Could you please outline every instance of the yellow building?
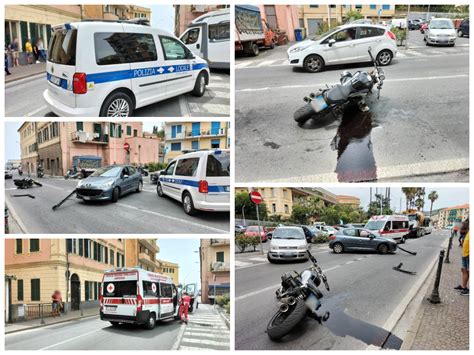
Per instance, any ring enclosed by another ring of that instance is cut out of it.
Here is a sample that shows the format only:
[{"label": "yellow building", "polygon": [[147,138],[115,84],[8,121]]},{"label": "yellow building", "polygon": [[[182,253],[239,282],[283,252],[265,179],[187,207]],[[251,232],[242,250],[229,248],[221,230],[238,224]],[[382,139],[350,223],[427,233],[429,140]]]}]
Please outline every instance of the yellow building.
[{"label": "yellow building", "polygon": [[469,217],[469,204],[462,205],[446,208],[439,211],[437,218],[437,228],[444,228],[454,224],[460,225],[462,221]]},{"label": "yellow building", "polygon": [[138,18],[145,18],[151,21],[151,9],[145,7],[134,5],[82,5],[84,18],[96,19],[115,20],[128,20]]},{"label": "yellow building", "polygon": [[174,284],[177,285],[179,284],[179,264],[170,262],[168,261],[161,260],[157,260],[158,266],[159,264],[158,271],[156,271],[171,278],[172,279]]},{"label": "yellow building", "polygon": [[201,280],[201,299],[202,303],[209,303],[213,304],[215,296],[230,294],[230,262],[231,258],[230,253],[230,239],[216,239],[201,239],[200,250]]},{"label": "yellow building", "polygon": [[20,137],[21,161],[22,167],[25,173],[30,174],[36,171],[38,156],[38,148],[36,131],[37,129],[37,122],[24,122],[18,130]]},{"label": "yellow building", "polygon": [[159,247],[156,242],[156,239],[129,239],[131,238],[125,240],[125,267],[139,267],[145,270],[153,272],[158,272],[160,265],[156,258],[156,254],[160,251]]},{"label": "yellow building", "polygon": [[228,134],[228,121],[215,121],[213,122],[165,122],[164,128],[165,134],[165,161],[168,162],[185,152],[203,149],[228,149],[230,146],[230,140]]},{"label": "yellow building", "polygon": [[[332,205],[337,203],[337,197],[332,193],[321,188],[296,188],[266,187],[259,187],[251,189],[257,191],[263,196],[266,205],[268,216],[278,215],[285,219],[291,216],[293,205],[304,199],[314,196],[318,197],[327,205]],[[250,189],[237,187],[234,192],[239,193],[243,192],[248,193]]]},{"label": "yellow building", "polygon": [[308,36],[314,36],[320,26],[324,23],[328,23],[330,18],[331,27],[344,21],[348,11],[359,11],[365,19],[371,19],[376,22],[391,19],[395,13],[395,5],[325,5],[300,5],[298,14],[300,27],[305,28]]},{"label": "yellow building", "polygon": [[337,203],[339,204],[350,205],[351,207],[358,208],[360,205],[360,198],[354,196],[342,195],[337,195]]}]

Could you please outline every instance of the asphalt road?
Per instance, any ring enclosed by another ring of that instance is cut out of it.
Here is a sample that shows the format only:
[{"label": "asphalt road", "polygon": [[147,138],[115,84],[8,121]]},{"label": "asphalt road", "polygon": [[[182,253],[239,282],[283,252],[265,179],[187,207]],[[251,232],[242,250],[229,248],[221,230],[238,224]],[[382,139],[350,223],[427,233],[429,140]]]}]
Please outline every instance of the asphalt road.
[{"label": "asphalt road", "polygon": [[[429,175],[431,181],[446,181],[445,172],[465,172],[468,168],[469,136],[468,132],[469,72],[469,50],[467,38],[458,39],[457,47],[424,47],[415,43],[412,49],[400,51],[400,55],[390,66],[384,67],[386,78],[379,101],[370,102],[371,110],[367,115],[357,112],[347,112],[345,117],[329,118],[319,122],[310,121],[300,128],[293,119],[294,111],[305,104],[302,99],[311,92],[315,92],[326,84],[336,83],[342,70],[353,71],[372,68],[367,64],[332,67],[321,73],[310,74],[286,65],[286,47],[278,47],[272,51],[266,51],[258,58],[237,58],[236,63],[236,181],[335,182],[370,181],[375,179],[386,180],[408,178],[412,181],[418,181]],[[457,181],[468,181],[467,173],[453,174]],[[413,30],[412,37],[419,35]]]},{"label": "asphalt road", "polygon": [[[399,250],[395,254],[381,255],[374,253],[346,253],[337,255],[326,249],[314,249],[314,255],[328,278],[330,293],[322,288],[324,296],[319,313],[330,312],[330,319],[322,325],[311,319],[307,318],[280,342],[272,342],[265,332],[268,322],[277,309],[275,295],[282,274],[294,270],[302,270],[306,264],[270,264],[257,255],[240,257],[236,256],[235,289],[235,345],[237,350],[330,350],[356,350],[365,349],[369,346],[380,347],[388,339],[384,348],[399,349],[403,340],[400,334],[388,335],[391,330],[383,327],[390,322],[398,307],[402,307],[404,297],[412,288],[439,254],[441,244],[445,243],[449,235],[447,231],[436,231],[419,239],[409,239],[403,248],[419,253],[413,256]],[[392,266],[396,266],[402,262],[404,269],[417,272],[414,276],[392,270]]]},{"label": "asphalt road", "polygon": [[[189,94],[183,95],[141,108],[135,111],[134,117],[183,117],[187,116],[198,117],[204,117],[208,116],[217,117],[228,117],[230,114],[230,75],[224,71],[213,71],[211,74],[211,81],[204,96],[199,98]],[[27,79],[19,80],[5,85],[5,115],[8,117],[54,117],[55,115],[47,109],[43,97],[43,92],[47,87],[47,83],[45,79],[45,74],[40,74]]]},{"label": "asphalt road", "polygon": [[[156,185],[150,184],[148,177],[144,177],[144,185],[142,193],[132,193],[121,197],[117,203],[107,202],[85,202],[76,198],[72,197],[56,210],[52,211],[52,207],[68,195],[77,186],[78,180],[66,180],[59,178],[47,178],[37,179],[43,186],[22,190],[16,189],[12,179],[5,180],[5,198],[10,211],[10,218],[15,218],[26,233],[59,233],[63,234],[82,233],[102,233],[106,234],[119,233],[202,233],[210,234],[217,233],[229,233],[229,213],[200,213],[195,216],[189,216],[185,214],[180,203],[170,198],[159,198],[156,193]],[[17,194],[32,194],[35,198],[11,196]]]}]

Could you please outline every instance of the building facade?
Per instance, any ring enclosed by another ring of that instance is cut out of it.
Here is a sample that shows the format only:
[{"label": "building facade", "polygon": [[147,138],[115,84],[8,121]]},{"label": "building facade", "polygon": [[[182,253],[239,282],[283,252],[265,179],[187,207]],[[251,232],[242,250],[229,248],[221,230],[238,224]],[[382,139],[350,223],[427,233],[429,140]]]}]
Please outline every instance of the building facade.
[{"label": "building facade", "polygon": [[227,294],[228,296],[230,293],[230,239],[201,239],[200,250],[201,280],[201,302],[213,304],[216,296]]},{"label": "building facade", "polygon": [[451,226],[455,224],[460,225],[462,221],[463,221],[469,217],[469,204],[462,205],[441,209],[437,215],[437,225],[436,223],[437,228],[445,228]]},{"label": "building facade", "polygon": [[5,274],[10,279],[9,292],[9,308],[12,318],[21,313],[26,319],[28,315],[28,305],[33,310],[35,305],[42,304],[50,307],[52,294],[56,289],[61,292],[62,298],[68,309],[75,310],[85,307],[98,306],[100,285],[104,271],[116,267],[123,267],[125,262],[124,250],[125,246],[122,239],[5,239]]},{"label": "building facade", "polygon": [[298,5],[275,5],[271,4],[269,5],[258,5],[262,19],[266,22],[273,31],[279,30],[281,31],[285,31],[288,36],[289,41],[295,41],[295,35],[294,30],[299,27],[298,16]]},{"label": "building facade", "polygon": [[151,10],[150,8],[134,5],[82,5],[83,15],[84,18],[94,19],[115,20],[128,20],[140,18],[143,19],[151,20]]},{"label": "building facade", "polygon": [[125,240],[125,267],[139,267],[145,270],[153,272],[158,272],[159,264],[156,258],[156,254],[159,253],[159,247],[156,242],[156,239],[133,239],[129,238]]},{"label": "building facade", "polygon": [[36,171],[38,159],[38,150],[37,135],[36,131],[37,127],[37,122],[24,122],[18,130],[20,137],[20,141],[21,163],[23,169],[25,173],[30,174]]},{"label": "building facade", "polygon": [[178,37],[184,32],[189,24],[195,19],[200,16],[206,13],[213,11],[217,11],[230,6],[228,5],[174,5],[175,11],[175,35]]},{"label": "building facade", "polygon": [[337,195],[337,203],[340,204],[348,205],[354,208],[358,208],[360,205],[360,198],[354,196],[342,195]]},{"label": "building facade", "polygon": [[161,274],[165,275],[172,279],[174,284],[177,285],[180,283],[179,274],[179,264],[168,261],[158,259],[157,262],[159,266],[157,271]]},{"label": "building facade", "polygon": [[165,161],[168,162],[185,152],[202,149],[226,149],[230,148],[230,139],[228,135],[229,125],[228,121],[217,121],[213,122],[165,122],[164,128],[165,134]]}]

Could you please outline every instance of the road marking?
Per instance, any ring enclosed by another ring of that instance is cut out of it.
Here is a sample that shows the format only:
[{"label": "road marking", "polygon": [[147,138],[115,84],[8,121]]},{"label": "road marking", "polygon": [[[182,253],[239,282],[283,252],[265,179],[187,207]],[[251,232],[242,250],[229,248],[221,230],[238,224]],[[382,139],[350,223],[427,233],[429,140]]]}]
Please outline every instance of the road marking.
[{"label": "road marking", "polygon": [[227,342],[222,342],[204,339],[194,339],[185,337],[185,338],[181,341],[185,343],[198,344],[208,345],[217,346],[222,346],[229,347],[229,343]]},{"label": "road marking", "polygon": [[44,106],[41,106],[37,109],[26,114],[25,115],[26,117],[30,117],[35,115],[37,113],[43,110],[47,109],[47,105],[42,105]]},{"label": "road marking", "polygon": [[235,260],[234,263],[235,266],[238,267],[249,265],[253,265],[252,263],[246,262]]},{"label": "road marking", "polygon": [[77,336],[57,343],[43,348],[38,350],[40,350],[40,351],[49,349],[54,347],[77,339],[84,336],[89,335],[102,330],[104,328],[100,328]]},{"label": "road marking", "polygon": [[56,186],[45,183],[42,182],[42,185],[57,189],[63,191],[68,191],[70,194],[72,191],[73,190],[69,191],[67,189],[58,187]]},{"label": "road marking", "polygon": [[229,231],[224,230],[213,227],[198,223],[189,221],[188,220],[184,220],[181,218],[165,215],[164,214],[148,210],[125,204],[121,203],[117,203],[117,206],[118,205],[131,209],[150,214],[160,217],[169,219],[178,222],[182,224],[186,224],[201,228],[210,230],[219,233],[229,233]]},{"label": "road marking", "polygon": [[180,95],[179,98],[178,103],[179,101],[179,106],[181,114],[181,117],[190,117],[191,115],[191,114],[189,110],[187,101],[185,95]]},{"label": "road marking", "polygon": [[179,346],[185,330],[186,328],[184,324],[182,324],[175,342],[172,347],[171,350],[178,350]]},{"label": "road marking", "polygon": [[20,79],[7,82],[6,81],[5,88],[7,89],[11,87],[20,85],[27,82],[30,84],[31,84],[32,80],[37,80],[45,78],[46,71],[45,72],[33,75],[32,75],[28,77]]},{"label": "road marking", "polygon": [[421,53],[416,51],[410,51],[409,53],[414,56],[416,56],[425,57],[426,55],[425,53]]}]

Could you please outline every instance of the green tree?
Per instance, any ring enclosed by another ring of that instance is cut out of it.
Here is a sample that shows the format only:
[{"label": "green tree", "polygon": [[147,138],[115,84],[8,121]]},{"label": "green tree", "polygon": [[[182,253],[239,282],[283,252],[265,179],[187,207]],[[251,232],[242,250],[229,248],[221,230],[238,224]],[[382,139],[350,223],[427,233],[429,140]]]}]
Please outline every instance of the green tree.
[{"label": "green tree", "polygon": [[354,21],[356,20],[363,19],[364,17],[359,11],[355,10],[349,10],[351,11],[347,11],[344,16],[344,21],[345,23],[349,23]]},{"label": "green tree", "polygon": [[297,204],[293,206],[291,215],[290,219],[293,223],[298,224],[304,224],[302,225],[308,224],[309,217],[310,213],[310,208],[304,205],[300,204]]},{"label": "green tree", "polygon": [[432,214],[432,210],[434,202],[439,198],[439,196],[436,191],[432,191],[428,196],[428,198],[431,202],[430,209],[430,218]]},{"label": "green tree", "polygon": [[375,201],[373,201],[369,204],[368,209],[368,213],[369,217],[375,215],[389,215],[393,214],[393,212],[390,207],[390,198],[383,196],[385,195],[379,194],[375,194]]},{"label": "green tree", "polygon": [[425,188],[416,188],[415,195],[415,205],[418,210],[418,211],[422,211],[424,207],[425,201],[424,203],[425,192]]},{"label": "green tree", "polygon": [[414,201],[416,194],[417,188],[409,187],[405,188],[402,188],[402,192],[405,194],[406,200],[406,210],[413,209],[414,205]]},{"label": "green tree", "polygon": [[[242,208],[244,207],[245,218],[251,220],[257,220],[256,206],[250,199],[248,192],[242,192],[235,195],[235,215],[241,218],[243,217],[242,212]],[[259,206],[259,210],[260,220],[266,220],[268,215],[266,205],[263,201]]]}]

